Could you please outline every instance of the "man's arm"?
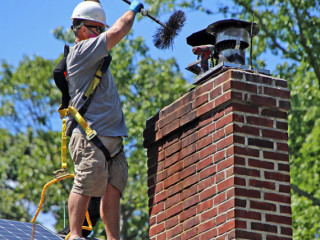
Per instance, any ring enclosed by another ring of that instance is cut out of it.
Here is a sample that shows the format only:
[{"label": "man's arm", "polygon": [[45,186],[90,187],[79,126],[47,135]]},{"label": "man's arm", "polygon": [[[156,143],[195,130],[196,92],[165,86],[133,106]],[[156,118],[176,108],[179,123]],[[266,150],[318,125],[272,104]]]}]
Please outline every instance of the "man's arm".
[{"label": "man's arm", "polygon": [[136,0],[132,2],[130,6],[130,10],[126,12],[113,24],[111,28],[107,30],[106,35],[107,41],[107,49],[108,51],[121,41],[122,38],[125,37],[132,27],[136,13],[140,11],[143,6],[139,1]]}]

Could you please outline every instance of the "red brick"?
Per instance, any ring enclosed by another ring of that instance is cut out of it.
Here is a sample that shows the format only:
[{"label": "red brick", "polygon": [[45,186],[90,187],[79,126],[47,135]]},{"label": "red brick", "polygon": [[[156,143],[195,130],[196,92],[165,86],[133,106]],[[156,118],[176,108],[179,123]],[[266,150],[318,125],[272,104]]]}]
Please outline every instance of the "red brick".
[{"label": "red brick", "polygon": [[233,135],[229,135],[229,136],[223,139],[216,143],[217,148],[217,152],[218,151],[227,147],[228,146],[232,145],[234,142],[234,137]]},{"label": "red brick", "polygon": [[255,159],[249,159],[248,161],[248,165],[251,167],[253,167],[267,169],[274,170],[274,168],[275,166],[273,162],[265,161],[263,161]]},{"label": "red brick", "polygon": [[[181,161],[177,162],[176,164],[172,165],[165,171],[164,171],[166,174],[166,178],[167,178],[176,173],[181,171],[183,168],[183,162]],[[157,181],[161,181],[160,179]]]},{"label": "red brick", "polygon": [[175,185],[174,185],[167,190],[167,197],[169,197],[177,193],[182,191],[183,187],[183,183],[181,182],[179,182]]},{"label": "red brick", "polygon": [[217,145],[213,144],[200,151],[200,159],[202,159],[214,153],[215,151],[216,153],[216,146]]},{"label": "red brick", "polygon": [[242,231],[244,230],[239,230],[237,229],[235,234],[237,239],[243,238],[244,239],[250,239],[254,240],[259,239],[263,239],[261,233],[252,232]]},{"label": "red brick", "polygon": [[[249,148],[245,148],[237,146],[234,146],[234,153],[237,154],[248,156],[257,157],[259,157],[259,150]],[[231,148],[230,150],[232,150]]]},{"label": "red brick", "polygon": [[233,115],[231,114],[229,114],[225,116],[220,119],[216,122],[216,128],[217,130],[224,127],[229,124],[233,122]]},{"label": "red brick", "polygon": [[193,175],[183,180],[182,185],[183,183],[183,188],[186,188],[194,184],[199,182],[200,180],[199,174],[194,174],[196,175]]},{"label": "red brick", "polygon": [[225,202],[220,205],[219,204],[218,210],[218,214],[221,214],[226,212],[231,209],[235,207],[235,199],[233,199],[235,198],[231,199]]},{"label": "red brick", "polygon": [[259,212],[249,211],[238,209],[236,209],[235,212],[235,217],[237,218],[241,218],[248,219],[257,220],[261,221],[261,213]]},{"label": "red brick", "polygon": [[206,104],[209,100],[209,96],[208,94],[204,94],[202,95],[197,97],[192,104],[192,109],[194,109],[204,104],[205,102]]},{"label": "red brick", "polygon": [[220,235],[226,232],[230,231],[230,230],[235,228],[235,221],[234,219],[225,223],[219,227],[218,228],[218,235]]},{"label": "red brick", "polygon": [[182,199],[181,194],[177,194],[175,195],[174,195],[166,200],[165,203],[165,209],[167,209],[179,203],[179,201],[180,203]]},{"label": "red brick", "polygon": [[255,209],[261,210],[268,211],[276,212],[276,204],[264,202],[256,201],[251,200],[250,203],[250,208]]},{"label": "red brick", "polygon": [[202,223],[199,225],[199,233],[205,232],[213,228],[214,228],[216,232],[216,230],[215,225],[216,227],[215,219],[212,219],[212,220]]},{"label": "red brick", "polygon": [[192,238],[197,235],[198,231],[198,228],[196,227],[194,228],[193,228],[187,231],[182,233],[181,240],[188,240]]},{"label": "red brick", "polygon": [[227,218],[227,215],[226,214],[222,214],[220,213],[216,218],[216,224],[219,225],[225,222],[226,222]]},{"label": "red brick", "polygon": [[272,152],[268,152],[264,151],[263,154],[264,158],[276,160],[283,161],[289,161],[289,155],[287,154],[278,153]]},{"label": "red brick", "polygon": [[195,97],[202,95],[203,93],[210,92],[213,88],[213,82],[211,82],[213,81],[209,82],[205,84],[198,87],[195,91]]},{"label": "red brick", "polygon": [[221,105],[232,99],[232,95],[231,91],[230,91],[223,93],[223,94],[214,100],[214,106],[217,107],[220,105]]},{"label": "red brick", "polygon": [[213,110],[214,107],[214,103],[212,102],[210,102],[206,104],[198,108],[197,107],[196,113],[197,111],[197,117],[201,116]]},{"label": "red brick", "polygon": [[149,209],[150,215],[154,215],[158,214],[158,213],[163,211],[164,209],[164,203],[162,202],[158,204],[151,207],[151,209]]},{"label": "red brick", "polygon": [[199,153],[197,152],[195,153],[190,156],[189,156],[183,160],[183,163],[185,168],[189,166],[198,162],[199,160]]},{"label": "red brick", "polygon": [[180,178],[181,180],[191,175],[195,174],[197,169],[196,170],[196,165],[192,165],[184,169],[180,172]]},{"label": "red brick", "polygon": [[203,179],[204,179],[215,174],[217,172],[217,168],[216,165],[214,165],[209,167],[205,169],[203,169],[200,173],[200,178]]},{"label": "red brick", "polygon": [[174,237],[181,234],[183,230],[183,226],[184,225],[180,224],[168,230],[166,230],[167,234],[167,238],[169,239],[173,239],[173,237]]},{"label": "red brick", "polygon": [[188,156],[196,152],[196,144],[191,144],[193,145],[190,145],[185,148],[181,149],[181,150],[179,154],[179,158],[182,159],[183,159]]},{"label": "red brick", "polygon": [[212,186],[212,187],[205,189],[204,190],[204,191],[200,193],[200,201],[202,201],[209,198],[214,196],[217,192],[217,188],[216,186]]},{"label": "red brick", "polygon": [[194,216],[190,218],[185,220],[183,224],[184,230],[185,231],[186,231],[191,228],[199,224],[199,216]]},{"label": "red brick", "polygon": [[263,189],[263,188],[265,189],[276,190],[276,187],[274,182],[264,181],[266,180],[262,181],[255,179],[250,179],[249,182],[249,186],[250,186]]},{"label": "red brick", "polygon": [[213,207],[213,199],[207,199],[209,200],[201,201],[197,206],[197,212],[200,213],[209,209]]},{"label": "red brick", "polygon": [[290,91],[288,90],[279,89],[267,87],[264,87],[264,93],[275,97],[284,98],[289,99],[290,97]]},{"label": "red brick", "polygon": [[173,132],[173,131],[178,129],[180,125],[180,119],[177,119],[175,120],[169,124],[165,126],[160,130],[162,134],[162,137],[168,135],[168,134]]},{"label": "red brick", "polygon": [[155,239],[160,240],[167,240],[166,234],[165,230],[164,232],[156,236],[158,237]]},{"label": "red brick", "polygon": [[261,115],[264,116],[278,118],[287,120],[287,114],[288,113],[284,112],[278,110],[272,109],[264,109],[261,111]]},{"label": "red brick", "polygon": [[192,206],[199,204],[200,200],[200,199],[199,195],[195,195],[189,198],[184,200],[183,203],[183,208],[186,209]]},{"label": "red brick", "polygon": [[286,195],[279,194],[275,193],[265,193],[264,195],[264,199],[267,200],[289,204],[291,204],[291,199],[290,194]]},{"label": "red brick", "polygon": [[181,141],[181,147],[184,148],[187,146],[188,146],[195,143],[198,139],[198,132],[196,132],[194,133],[189,136],[185,138]]},{"label": "red brick", "polygon": [[[215,238],[217,234],[217,230],[214,228],[215,229],[211,229],[211,230],[204,233],[200,235],[200,240],[209,240],[214,239],[214,236]],[[200,229],[201,225],[199,228],[199,233],[200,231]],[[229,239],[231,239],[230,237]]]},{"label": "red brick", "polygon": [[183,204],[181,203],[178,204],[168,209],[166,209],[166,214],[167,218],[169,218],[178,214],[183,211]]},{"label": "red brick", "polygon": [[209,134],[210,134],[215,131],[215,122],[214,122],[210,124],[201,129],[200,129],[199,134],[198,138],[199,136],[199,140],[200,139]]},{"label": "red brick", "polygon": [[241,112],[242,114],[245,113],[259,114],[259,108],[251,105],[245,105],[237,103],[233,103],[233,110],[237,112]]},{"label": "red brick", "polygon": [[165,230],[165,225],[166,224],[162,223],[161,224],[150,227],[149,234],[149,236],[154,236]]},{"label": "red brick", "polygon": [[213,89],[210,93],[210,100],[212,100],[221,95],[222,94],[222,90],[221,86],[218,87]]},{"label": "red brick", "polygon": [[241,126],[237,124],[232,125],[234,126],[234,132],[245,134],[253,136],[259,136],[260,128],[255,127],[251,126],[243,125]]},{"label": "red brick", "polygon": [[257,231],[262,231],[270,233],[277,233],[277,227],[276,225],[264,224],[265,223],[252,222],[251,225],[251,229]]},{"label": "red brick", "polygon": [[191,187],[184,189],[183,188],[182,194],[182,198],[183,200],[191,196],[192,196],[198,192],[198,188],[197,185],[192,185]]},{"label": "red brick", "polygon": [[206,211],[200,215],[201,217],[201,222],[203,222],[207,221],[211,219],[214,219],[215,216],[217,216],[217,208],[212,208],[214,209],[211,209],[207,211]]},{"label": "red brick", "polygon": [[185,115],[180,118],[180,127],[185,125],[186,124],[191,122],[197,118],[197,111],[193,111]]},{"label": "red brick", "polygon": [[212,144],[213,140],[213,136],[211,135],[208,136],[201,139],[196,143],[196,147],[197,151],[198,151],[207,146],[211,144]]},{"label": "red brick", "polygon": [[264,174],[266,179],[274,180],[279,181],[286,182],[290,182],[290,176],[289,174],[285,174],[273,172],[265,172]]},{"label": "red brick", "polygon": [[173,145],[165,149],[165,156],[167,157],[171,155],[176,152],[180,151],[181,147],[181,142],[178,142]]},{"label": "red brick", "polygon": [[[246,91],[250,92],[257,93],[257,85],[244,82],[240,81],[236,81],[232,80],[234,81],[227,82],[230,83],[230,88],[239,90]],[[224,90],[227,90],[229,86],[227,85],[229,84],[224,84]]]},{"label": "red brick", "polygon": [[204,189],[208,188],[214,184],[215,184],[215,176],[212,176],[204,180],[201,180],[198,185],[198,190],[199,192],[203,190]]},{"label": "red brick", "polygon": [[182,222],[188,219],[189,219],[197,214],[197,207],[195,206],[193,207],[192,207],[183,211],[180,215],[180,221]]},{"label": "red brick", "polygon": [[233,186],[234,186],[234,177],[232,177],[230,178],[225,180],[219,183],[217,187],[218,192],[220,192]]},{"label": "red brick", "polygon": [[211,156],[207,158],[202,160],[198,163],[197,164],[197,171],[203,170],[202,169],[207,167],[213,164],[213,156]]},{"label": "red brick", "polygon": [[263,129],[262,132],[262,136],[266,138],[270,138],[280,140],[286,140],[287,142],[288,138],[288,133],[286,132],[276,131],[267,129]]},{"label": "red brick", "polygon": [[274,223],[290,225],[290,226],[292,225],[292,221],[291,217],[275,215],[276,214],[266,214],[266,221],[270,223],[272,222]]},{"label": "red brick", "polygon": [[164,182],[164,188],[166,189],[171,186],[177,183],[180,179],[180,173],[177,173],[167,178]]},{"label": "red brick", "polygon": [[236,195],[239,196],[250,198],[262,199],[261,198],[261,192],[257,190],[247,189],[240,188],[236,188],[235,191]]},{"label": "red brick", "polygon": [[225,131],[225,130],[226,129],[222,128],[218,130],[216,130],[213,134],[213,141],[216,142],[225,137],[226,136]]},{"label": "red brick", "polygon": [[247,176],[256,177],[260,177],[260,170],[248,168],[249,167],[243,167],[235,166],[234,169],[235,174],[237,174]]}]

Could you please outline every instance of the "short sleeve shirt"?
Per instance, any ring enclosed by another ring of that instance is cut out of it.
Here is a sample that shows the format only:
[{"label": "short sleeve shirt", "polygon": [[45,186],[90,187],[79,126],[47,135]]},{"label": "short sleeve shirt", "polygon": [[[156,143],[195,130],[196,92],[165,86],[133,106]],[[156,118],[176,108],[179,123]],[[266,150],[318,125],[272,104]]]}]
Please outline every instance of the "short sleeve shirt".
[{"label": "short sleeve shirt", "polygon": [[[67,59],[67,78],[69,90],[69,94],[71,98],[71,105],[73,106],[78,110],[80,109],[83,103],[82,96],[83,96],[99,66],[104,57],[108,56],[108,53],[106,45],[106,33],[102,33],[97,37],[82,41],[71,47]],[[83,117],[89,124],[91,128],[97,131],[98,135],[107,136],[119,136],[123,137],[127,136],[127,131],[124,117],[121,105],[119,94],[117,90],[115,82],[111,73],[110,68],[108,68],[107,72],[101,76],[102,78],[94,93],[90,104],[87,111]],[[74,132],[84,132],[79,125],[74,130]]]}]

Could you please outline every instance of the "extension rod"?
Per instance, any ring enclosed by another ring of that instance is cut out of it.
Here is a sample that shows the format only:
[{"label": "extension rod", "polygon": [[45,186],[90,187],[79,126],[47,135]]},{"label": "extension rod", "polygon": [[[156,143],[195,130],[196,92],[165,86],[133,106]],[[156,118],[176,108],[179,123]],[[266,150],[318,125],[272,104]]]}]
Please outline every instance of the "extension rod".
[{"label": "extension rod", "polygon": [[[141,13],[143,16],[147,16],[154,21],[163,27],[166,28],[166,26],[158,19],[148,13],[148,11],[143,8],[141,9]],[[125,2],[130,5],[132,3],[128,0],[122,0]]]}]

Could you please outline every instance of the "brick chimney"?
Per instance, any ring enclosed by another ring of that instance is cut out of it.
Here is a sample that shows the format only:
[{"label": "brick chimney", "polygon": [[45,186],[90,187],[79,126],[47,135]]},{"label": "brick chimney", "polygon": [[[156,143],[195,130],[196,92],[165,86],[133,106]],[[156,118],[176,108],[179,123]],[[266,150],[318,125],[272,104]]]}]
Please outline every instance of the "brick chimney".
[{"label": "brick chimney", "polygon": [[184,239],[224,239],[256,239],[279,240],[292,239],[290,187],[287,123],[287,112],[290,107],[289,99],[290,95],[286,81],[269,76],[236,69],[225,69],[220,73],[212,76],[168,106],[147,121],[144,133],[144,145],[147,149],[148,161],[148,186],[150,221],[149,236],[151,240]]}]

